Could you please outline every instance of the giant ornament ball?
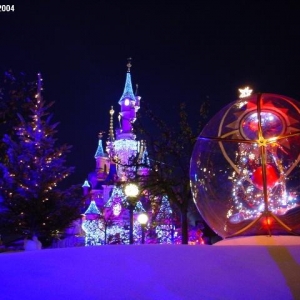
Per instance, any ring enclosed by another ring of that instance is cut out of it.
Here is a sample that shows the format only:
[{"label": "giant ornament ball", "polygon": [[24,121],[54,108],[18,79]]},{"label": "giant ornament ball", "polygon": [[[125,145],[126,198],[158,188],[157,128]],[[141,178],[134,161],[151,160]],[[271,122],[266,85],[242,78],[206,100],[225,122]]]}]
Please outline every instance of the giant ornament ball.
[{"label": "giant ornament ball", "polygon": [[[286,96],[264,93],[251,95],[232,102],[219,111],[206,125],[198,137],[192,155],[190,167],[190,181],[194,201],[201,215],[208,225],[220,236],[224,238],[240,235],[259,235],[269,233],[277,235],[286,234],[300,234],[300,110],[300,103]],[[265,232],[260,222],[256,221],[267,217],[273,220],[268,227],[269,232]]]}]

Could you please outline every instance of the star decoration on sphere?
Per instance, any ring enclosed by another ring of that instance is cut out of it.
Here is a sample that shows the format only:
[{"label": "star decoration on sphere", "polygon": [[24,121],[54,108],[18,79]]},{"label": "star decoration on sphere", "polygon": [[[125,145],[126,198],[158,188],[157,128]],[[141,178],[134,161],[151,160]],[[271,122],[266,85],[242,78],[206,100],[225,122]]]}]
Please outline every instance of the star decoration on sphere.
[{"label": "star decoration on sphere", "polygon": [[246,87],[242,89],[239,89],[240,94],[239,98],[243,98],[247,97],[251,95],[253,90],[248,87]]}]

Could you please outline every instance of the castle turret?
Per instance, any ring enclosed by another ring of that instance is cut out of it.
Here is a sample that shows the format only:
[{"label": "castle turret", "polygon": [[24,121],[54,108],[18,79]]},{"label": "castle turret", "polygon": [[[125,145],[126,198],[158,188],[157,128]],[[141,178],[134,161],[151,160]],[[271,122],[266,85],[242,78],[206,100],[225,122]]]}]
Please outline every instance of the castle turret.
[{"label": "castle turret", "polygon": [[86,196],[89,194],[90,187],[90,183],[89,185],[88,180],[85,180],[83,186],[82,184],[83,191],[83,195]]},{"label": "castle turret", "polygon": [[116,140],[113,142],[114,158],[117,163],[117,175],[121,181],[125,181],[133,170],[133,168],[128,166],[130,158],[135,157],[139,150],[139,142],[135,140],[135,136],[133,132],[132,124],[136,119],[136,113],[140,107],[140,97],[134,95],[132,87],[131,76],[130,70],[132,65],[131,64],[131,58],[128,58],[127,71],[125,85],[123,93],[118,103],[120,104],[121,110],[119,114],[119,118],[120,128],[116,132]]},{"label": "castle turret", "polygon": [[85,212],[84,215],[85,217],[82,224],[82,228],[85,233],[85,246],[101,245],[105,243],[104,225],[102,220],[100,218],[101,214],[95,202],[95,201],[92,200],[88,208]]},{"label": "castle turret", "polygon": [[132,131],[132,124],[136,119],[136,113],[140,107],[140,96],[135,96],[132,87],[131,75],[130,71],[131,67],[131,58],[128,58],[127,71],[125,85],[123,93],[119,101],[120,107],[121,105],[121,110],[119,114],[121,118],[120,119],[120,128],[116,131],[117,136],[117,140],[120,139],[130,139],[134,140],[135,137]]},{"label": "castle turret", "polygon": [[105,179],[109,173],[110,165],[110,160],[107,154],[103,152],[102,137],[103,133],[101,131],[99,134],[99,138],[97,150],[94,157],[95,157],[96,161],[96,166],[97,180],[105,180]]}]

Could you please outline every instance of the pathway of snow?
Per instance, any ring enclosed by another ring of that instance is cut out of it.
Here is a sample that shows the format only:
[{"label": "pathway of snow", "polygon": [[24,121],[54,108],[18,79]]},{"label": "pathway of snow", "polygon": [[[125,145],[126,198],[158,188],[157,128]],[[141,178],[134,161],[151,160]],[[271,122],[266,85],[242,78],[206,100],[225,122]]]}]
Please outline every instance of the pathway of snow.
[{"label": "pathway of snow", "polygon": [[65,299],[69,300],[92,299],[111,299],[130,300],[139,299],[175,300],[240,299],[268,299],[277,300],[300,299],[300,244],[294,245],[226,245],[226,240],[214,245],[191,246],[183,245],[117,245],[53,249],[0,254],[0,299],[6,300]]}]

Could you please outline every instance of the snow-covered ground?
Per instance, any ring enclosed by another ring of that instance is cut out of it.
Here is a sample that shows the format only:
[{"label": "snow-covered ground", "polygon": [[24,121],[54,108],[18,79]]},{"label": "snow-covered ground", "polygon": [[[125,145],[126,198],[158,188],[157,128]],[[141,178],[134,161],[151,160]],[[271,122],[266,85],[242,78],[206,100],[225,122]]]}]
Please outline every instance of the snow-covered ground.
[{"label": "snow-covered ground", "polygon": [[186,299],[190,300],[223,299],[265,299],[280,299],[284,300],[295,299],[300,299],[300,237],[255,237],[225,240],[212,246],[206,245],[197,246],[177,245],[117,245],[52,249],[0,254],[0,299],[6,300],[25,299],[31,300],[40,299],[65,299],[69,300],[84,299],[146,299],[179,300]]}]

